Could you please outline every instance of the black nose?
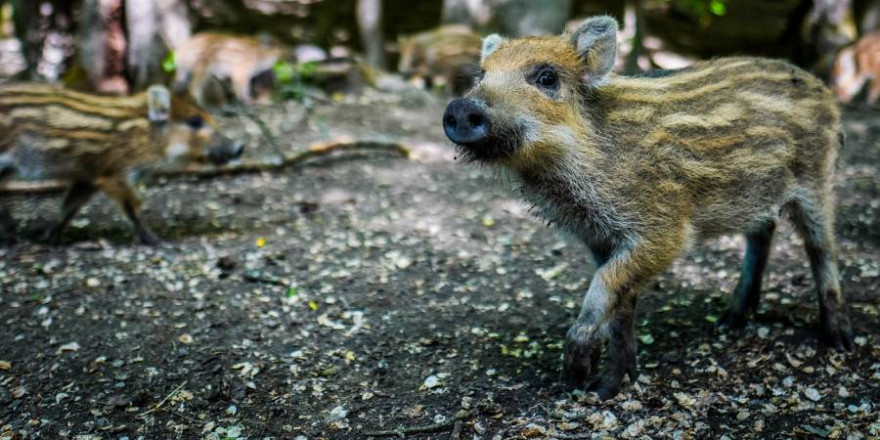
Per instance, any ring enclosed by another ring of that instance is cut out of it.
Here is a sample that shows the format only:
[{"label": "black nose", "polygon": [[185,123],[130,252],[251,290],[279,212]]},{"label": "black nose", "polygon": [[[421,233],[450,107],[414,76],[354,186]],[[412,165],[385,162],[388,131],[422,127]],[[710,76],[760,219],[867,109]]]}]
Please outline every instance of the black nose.
[{"label": "black nose", "polygon": [[484,110],[475,104],[473,100],[466,98],[459,98],[452,101],[448,106],[443,117],[443,125],[445,133],[451,141],[461,145],[470,145],[479,143],[487,139],[490,130],[490,122],[488,116]]},{"label": "black nose", "polygon": [[239,143],[234,147],[233,148],[232,157],[233,159],[237,159],[241,157],[245,149],[245,144],[241,143]]},{"label": "black nose", "polygon": [[242,143],[233,142],[225,138],[220,138],[212,147],[208,149],[208,159],[214,164],[219,166],[224,165],[231,161],[239,158],[243,153],[245,149],[245,145]]}]

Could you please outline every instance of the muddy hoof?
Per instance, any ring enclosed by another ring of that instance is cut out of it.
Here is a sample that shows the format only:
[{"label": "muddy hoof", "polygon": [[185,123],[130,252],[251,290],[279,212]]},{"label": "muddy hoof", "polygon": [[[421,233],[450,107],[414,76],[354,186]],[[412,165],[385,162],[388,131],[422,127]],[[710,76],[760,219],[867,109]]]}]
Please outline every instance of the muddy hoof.
[{"label": "muddy hoof", "polygon": [[596,392],[601,401],[606,401],[618,395],[622,388],[624,372],[623,371],[613,372],[609,370],[604,372],[596,378],[586,387],[586,391],[591,392]]},{"label": "muddy hoof", "polygon": [[164,242],[156,234],[150,231],[145,231],[138,234],[138,240],[142,245],[154,247],[160,246]]},{"label": "muddy hoof", "polygon": [[729,329],[733,330],[737,329],[741,329],[745,327],[748,321],[748,316],[747,312],[738,309],[734,307],[731,307],[726,310],[716,323],[716,327],[720,329]]},{"label": "muddy hoof", "polygon": [[60,246],[61,242],[62,234],[60,229],[56,227],[52,227],[47,229],[43,235],[43,241],[49,245],[55,247]]},{"label": "muddy hoof", "polygon": [[824,342],[831,348],[840,351],[853,352],[856,347],[854,340],[854,336],[849,324],[847,322],[846,325],[838,326],[833,328],[827,327],[823,330]]},{"label": "muddy hoof", "polygon": [[601,352],[601,341],[597,340],[595,332],[589,331],[587,326],[575,324],[568,331],[564,347],[563,368],[563,381],[572,388],[581,388],[587,380],[596,370]]}]

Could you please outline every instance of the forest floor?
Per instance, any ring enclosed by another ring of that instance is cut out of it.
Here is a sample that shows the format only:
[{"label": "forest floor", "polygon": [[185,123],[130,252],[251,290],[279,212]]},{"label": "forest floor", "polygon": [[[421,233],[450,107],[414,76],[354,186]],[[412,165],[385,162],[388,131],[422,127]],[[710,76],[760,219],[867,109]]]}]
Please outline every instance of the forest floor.
[{"label": "forest floor", "polygon": [[[743,247],[742,237],[724,237],[697,245],[643,293],[638,323],[640,379],[604,404],[560,384],[561,345],[594,271],[583,245],[569,241],[529,216],[527,208],[485,170],[457,162],[439,126],[444,103],[415,93],[408,98],[370,93],[356,101],[320,106],[308,121],[297,105],[264,108],[260,113],[290,149],[339,136],[403,142],[415,151],[410,159],[382,153],[344,153],[285,170],[212,179],[166,178],[143,188],[145,221],[167,240],[161,248],[134,246],[127,223],[105,197],[91,203],[67,231],[63,246],[52,249],[38,239],[58,210],[59,196],[10,196],[25,240],[0,252],[0,439],[359,439],[381,434],[417,439],[593,438],[864,438],[880,435],[880,112],[849,110],[845,116],[849,141],[841,156],[837,227],[843,288],[850,301],[858,348],[852,355],[827,351],[817,340],[818,308],[811,275],[799,240],[785,221],[777,233],[760,311],[745,330],[719,333],[713,325],[736,281]],[[271,155],[265,146],[250,149],[250,156]]]}]

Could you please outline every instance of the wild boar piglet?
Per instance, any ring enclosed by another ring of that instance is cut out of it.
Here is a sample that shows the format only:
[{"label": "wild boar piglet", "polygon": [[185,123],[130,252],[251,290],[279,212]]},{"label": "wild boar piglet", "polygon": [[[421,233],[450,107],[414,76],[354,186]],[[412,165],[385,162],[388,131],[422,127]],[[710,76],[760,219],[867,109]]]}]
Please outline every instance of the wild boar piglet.
[{"label": "wild boar piglet", "polygon": [[[839,349],[853,350],[853,337],[836,265],[833,220],[832,174],[842,137],[839,112],[830,91],[815,77],[786,62],[753,58],[721,58],[682,69],[629,78],[612,73],[616,55],[617,22],[612,17],[590,17],[571,34],[506,40],[494,34],[483,41],[479,84],[464,97],[451,101],[443,117],[444,132],[467,160],[479,162],[508,176],[539,216],[586,243],[598,268],[584,297],[579,315],[565,337],[564,376],[575,385],[584,385],[595,372],[597,377],[587,386],[605,400],[619,393],[624,375],[636,379],[636,349],[633,330],[638,292],[695,242],[722,234],[745,233],[747,246],[743,267],[729,307],[720,322],[726,326],[741,326],[758,305],[761,283],[777,219],[786,213],[802,235],[817,287],[822,328],[829,343]],[[596,371],[602,345],[606,354],[602,371]]]},{"label": "wild boar piglet", "polygon": [[[0,86],[0,175],[0,186],[15,177],[26,180],[58,179],[70,183],[63,203],[61,219],[47,231],[47,240],[57,244],[65,227],[94,193],[100,190],[117,202],[132,224],[137,237],[143,244],[157,244],[159,238],[140,221],[140,201],[130,183],[132,177],[164,164],[187,162],[209,162],[220,165],[241,156],[245,145],[233,141],[220,133],[211,115],[185,97],[173,96],[164,86],[153,86],[147,92],[129,97],[98,96],[66,90],[43,84],[21,83]],[[15,224],[8,208],[0,203],[0,239],[16,240]]]}]

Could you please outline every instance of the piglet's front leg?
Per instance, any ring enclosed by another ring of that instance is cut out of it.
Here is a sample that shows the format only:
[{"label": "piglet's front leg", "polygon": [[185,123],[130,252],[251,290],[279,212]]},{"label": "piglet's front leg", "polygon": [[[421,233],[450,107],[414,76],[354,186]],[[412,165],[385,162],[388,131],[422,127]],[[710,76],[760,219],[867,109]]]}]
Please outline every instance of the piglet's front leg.
[{"label": "piglet's front leg", "polygon": [[[588,391],[596,391],[602,400],[606,400],[618,394],[621,388],[624,375],[628,375],[632,381],[637,378],[636,346],[633,331],[635,316],[636,293],[630,290],[615,294],[607,291],[598,275],[594,279],[586,296],[580,316],[567,332],[564,353],[564,377],[569,386],[582,387]],[[601,370],[597,369],[603,344],[606,349],[606,358]]]},{"label": "piglet's front leg", "polygon": [[[637,377],[636,347],[634,333],[638,288],[669,264],[676,256],[680,247],[671,245],[667,242],[662,245],[651,246],[649,242],[634,248],[619,250],[612,255],[609,261],[598,269],[585,296],[579,316],[566,335],[563,376],[567,383],[576,387],[583,387],[589,391],[596,391],[602,400],[610,399],[620,392],[625,374],[634,381]],[[605,361],[600,372],[597,368],[603,344],[606,349]]]}]

